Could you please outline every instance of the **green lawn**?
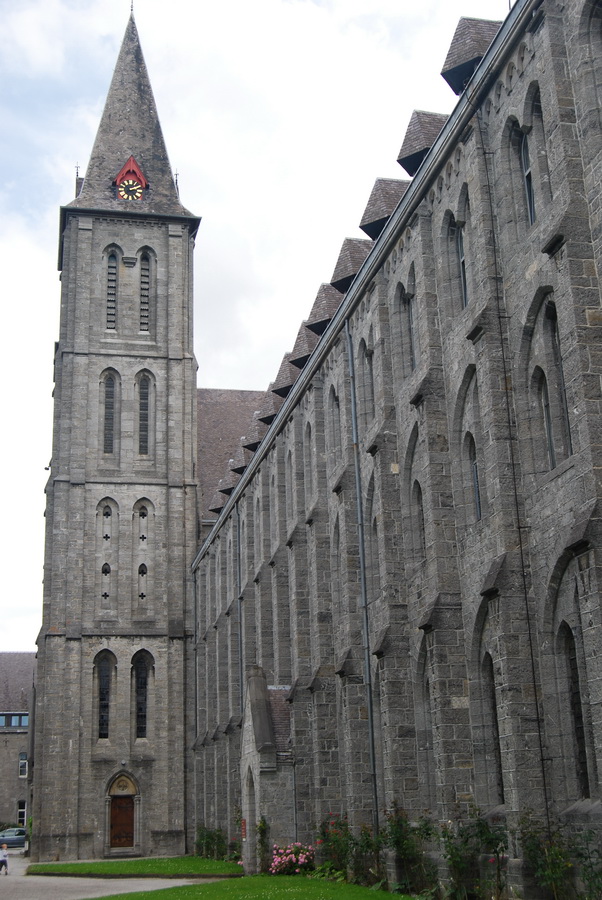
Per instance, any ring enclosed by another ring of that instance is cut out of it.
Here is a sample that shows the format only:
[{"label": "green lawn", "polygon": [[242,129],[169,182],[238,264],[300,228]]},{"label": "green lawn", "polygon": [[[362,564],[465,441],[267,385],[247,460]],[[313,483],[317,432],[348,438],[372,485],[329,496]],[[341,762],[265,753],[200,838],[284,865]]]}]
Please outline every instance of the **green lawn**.
[{"label": "green lawn", "polygon": [[[313,880],[300,876],[254,876],[214,883],[139,892],[128,894],[108,895],[102,900],[172,900],[369,900],[378,896],[384,896],[364,887],[329,882],[322,880]],[[401,900],[411,900],[401,895],[389,895]]]},{"label": "green lawn", "polygon": [[67,873],[83,876],[90,874],[110,876],[129,875],[153,875],[166,877],[181,876],[185,877],[194,874],[220,875],[241,874],[241,868],[237,863],[212,860],[194,856],[166,858],[161,857],[153,858],[129,859],[91,862],[32,864],[28,867],[27,874]]}]

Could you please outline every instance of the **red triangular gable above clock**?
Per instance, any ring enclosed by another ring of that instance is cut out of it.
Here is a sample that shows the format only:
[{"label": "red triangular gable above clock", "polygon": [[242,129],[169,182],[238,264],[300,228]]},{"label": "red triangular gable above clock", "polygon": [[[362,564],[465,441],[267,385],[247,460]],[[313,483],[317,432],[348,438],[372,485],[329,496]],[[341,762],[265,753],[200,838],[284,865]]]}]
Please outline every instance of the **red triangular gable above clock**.
[{"label": "red triangular gable above clock", "polygon": [[117,175],[114,182],[117,186],[127,179],[134,179],[145,189],[149,184],[132,154]]}]

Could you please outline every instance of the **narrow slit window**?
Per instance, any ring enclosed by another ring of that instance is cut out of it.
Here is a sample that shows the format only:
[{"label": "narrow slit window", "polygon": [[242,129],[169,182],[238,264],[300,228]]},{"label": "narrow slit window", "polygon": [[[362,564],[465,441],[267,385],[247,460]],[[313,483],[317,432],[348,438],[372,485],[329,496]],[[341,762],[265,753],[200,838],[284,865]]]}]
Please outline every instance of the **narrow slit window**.
[{"label": "narrow slit window", "polygon": [[108,258],[107,273],[106,319],[106,326],[107,330],[116,330],[117,300],[117,257],[115,253],[111,253]]},{"label": "narrow slit window", "polygon": [[560,344],[556,306],[553,302],[547,302],[545,312],[546,319],[550,326],[552,350],[552,354],[557,374],[559,397],[561,408],[562,425],[565,433],[566,454],[569,456],[573,454],[571,433],[563,365]]},{"label": "narrow slit window", "polygon": [[140,257],[140,322],[139,324],[141,332],[148,332],[150,323],[150,260],[149,255],[145,253]]},{"label": "narrow slit window", "polygon": [[405,301],[408,344],[409,360],[410,370],[414,372],[417,362],[417,352],[415,328],[413,296],[408,295]]},{"label": "narrow slit window", "polygon": [[575,758],[575,767],[579,792],[582,799],[591,797],[590,789],[583,710],[580,686],[580,679],[575,640],[572,631],[567,624],[563,623],[560,634],[563,640],[568,682],[569,712],[572,726]]},{"label": "narrow slit window", "polygon": [[465,249],[464,244],[464,227],[461,225],[457,225],[456,232],[456,248],[458,263],[458,267],[460,294],[462,308],[466,308],[468,304],[468,288]]},{"label": "narrow slit window", "polygon": [[105,454],[112,454],[114,450],[115,403],[115,377],[109,374],[104,381],[104,437],[103,448]]},{"label": "narrow slit window", "polygon": [[541,381],[541,400],[545,438],[550,469],[556,468],[556,456],[554,444],[554,438],[552,416],[547,381],[542,372]]},{"label": "narrow slit window", "polygon": [[98,664],[98,738],[109,738],[109,733],[110,692],[110,663],[108,659],[104,658]]},{"label": "narrow slit window", "polygon": [[150,378],[144,374],[140,379],[139,384],[139,455],[149,455],[149,415],[150,393]]},{"label": "narrow slit window", "polygon": [[145,563],[139,565],[138,570],[138,599],[143,602],[147,597],[146,588],[148,569]]},{"label": "narrow slit window", "polygon": [[504,804],[505,800],[504,793],[503,775],[498,712],[494,670],[492,658],[488,652],[484,657],[482,670],[484,685],[484,696],[486,707],[486,721],[490,755],[490,769],[492,777],[491,787],[494,792],[495,804]]},{"label": "narrow slit window", "polygon": [[424,512],[422,490],[418,481],[414,481],[413,494],[415,525],[417,535],[416,550],[420,559],[426,558],[426,536]]},{"label": "narrow slit window", "polygon": [[473,437],[469,436],[468,458],[469,462],[469,470],[473,497],[475,517],[478,522],[482,517],[482,509],[480,488],[479,475],[476,447]]},{"label": "narrow slit window", "polygon": [[525,132],[522,136],[520,146],[520,156],[523,179],[526,198],[527,213],[528,219],[530,225],[534,224],[536,217],[534,189],[527,134]]},{"label": "narrow slit window", "polygon": [[134,664],[135,691],[136,713],[136,738],[147,738],[147,712],[148,690],[148,666],[145,659],[139,657]]}]

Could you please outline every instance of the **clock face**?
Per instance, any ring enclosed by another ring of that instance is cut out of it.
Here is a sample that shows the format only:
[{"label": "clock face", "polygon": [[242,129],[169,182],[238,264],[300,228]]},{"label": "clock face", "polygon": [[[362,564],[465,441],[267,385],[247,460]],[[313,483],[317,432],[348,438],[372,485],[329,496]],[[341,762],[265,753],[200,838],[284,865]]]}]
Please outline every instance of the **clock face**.
[{"label": "clock face", "polygon": [[136,179],[126,179],[118,185],[118,195],[120,199],[127,200],[139,200],[142,195],[142,186]]}]

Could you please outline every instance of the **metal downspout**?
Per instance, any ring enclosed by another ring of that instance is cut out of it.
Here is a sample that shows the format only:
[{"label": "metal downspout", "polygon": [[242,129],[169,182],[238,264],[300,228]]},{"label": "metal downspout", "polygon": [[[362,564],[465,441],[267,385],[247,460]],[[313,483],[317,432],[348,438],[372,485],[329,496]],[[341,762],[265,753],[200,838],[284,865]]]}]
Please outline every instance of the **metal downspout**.
[{"label": "metal downspout", "polygon": [[355,477],[360,573],[361,605],[363,621],[362,626],[364,642],[364,680],[366,687],[368,717],[370,772],[373,798],[373,827],[375,838],[379,832],[379,809],[376,765],[374,715],[372,681],[371,674],[369,622],[367,594],[365,547],[365,534],[363,510],[357,415],[357,400],[353,348],[348,319],[345,319],[345,326],[348,354],[352,424],[352,435]]},{"label": "metal downspout", "polygon": [[243,638],[242,605],[243,600],[242,593],[242,574],[241,551],[241,527],[239,505],[237,500],[235,506],[236,516],[237,538],[236,562],[237,568],[237,603],[238,625],[238,645],[239,667],[239,692],[240,714],[242,719],[244,703],[244,693],[243,674],[244,670],[243,657]]}]

